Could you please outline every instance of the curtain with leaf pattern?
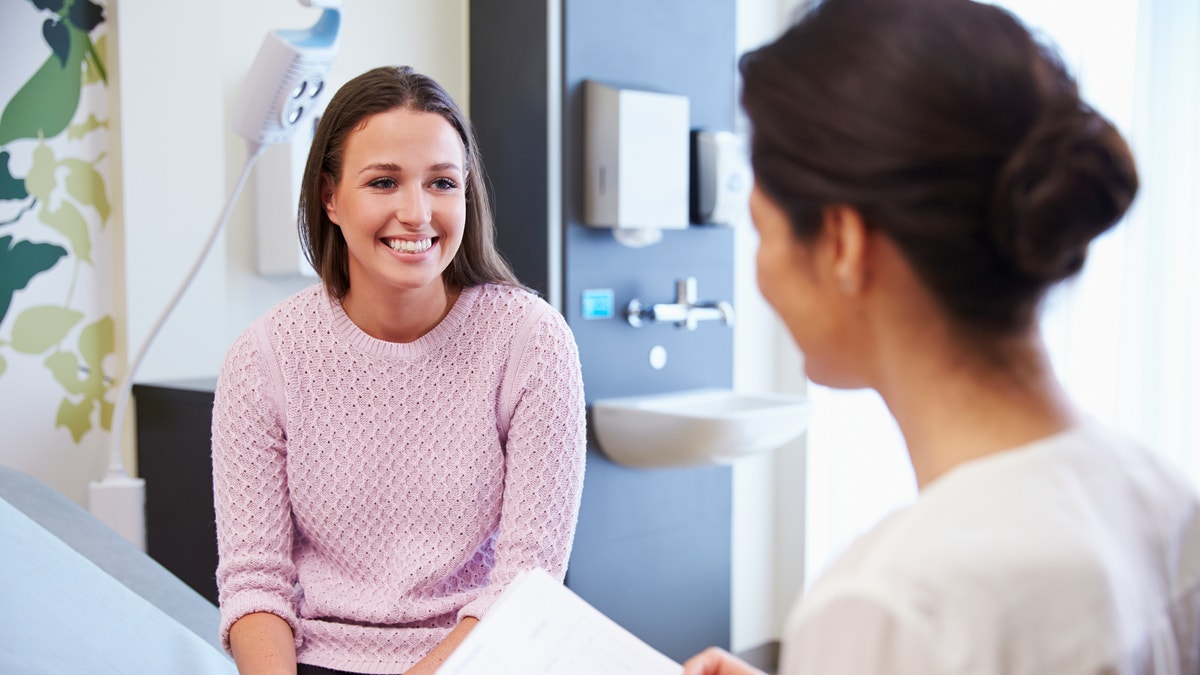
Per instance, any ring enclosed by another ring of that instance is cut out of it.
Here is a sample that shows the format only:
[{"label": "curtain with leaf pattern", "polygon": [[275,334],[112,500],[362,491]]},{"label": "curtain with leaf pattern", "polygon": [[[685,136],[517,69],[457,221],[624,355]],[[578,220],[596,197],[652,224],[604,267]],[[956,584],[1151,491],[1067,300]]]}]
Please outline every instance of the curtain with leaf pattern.
[{"label": "curtain with leaf pattern", "polygon": [[0,28],[0,211],[0,438],[0,463],[30,473],[82,503],[87,480],[95,476],[103,464],[113,412],[110,391],[115,379],[111,226],[107,50],[105,5],[91,0],[5,0]]}]

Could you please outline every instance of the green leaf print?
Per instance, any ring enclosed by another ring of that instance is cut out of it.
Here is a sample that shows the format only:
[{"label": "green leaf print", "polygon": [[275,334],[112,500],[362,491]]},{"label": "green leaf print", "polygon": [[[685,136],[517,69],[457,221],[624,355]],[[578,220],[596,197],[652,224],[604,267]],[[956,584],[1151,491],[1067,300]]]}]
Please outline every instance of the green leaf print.
[{"label": "green leaf print", "polygon": [[43,143],[37,146],[31,153],[32,162],[24,183],[26,190],[44,203],[50,201],[50,196],[57,184],[55,173],[57,162],[52,149]]},{"label": "green leaf print", "polygon": [[91,163],[71,157],[57,163],[52,148],[42,143],[32,151],[32,164],[24,184],[29,193],[38,198],[43,205],[38,218],[70,239],[73,253],[83,261],[91,262],[91,241],[87,223],[80,211],[71,203],[63,200],[58,210],[50,211],[51,196],[57,184],[56,167],[67,167],[65,186],[68,194],[82,204],[94,206],[100,216],[102,227],[107,224],[111,209],[106,193],[104,179]]},{"label": "green leaf print", "polygon": [[91,429],[92,425],[90,418],[95,403],[94,399],[88,398],[78,405],[64,398],[60,404],[56,419],[56,427],[67,427],[76,443],[79,443],[85,433]]},{"label": "green leaf print", "polygon": [[15,351],[30,354],[41,354],[62,341],[71,328],[83,318],[83,313],[63,307],[46,305],[28,308],[20,313],[14,322],[12,345]]},{"label": "green leaf print", "polygon": [[100,414],[100,427],[111,430],[114,406],[103,398],[112,384],[104,377],[102,366],[103,360],[115,350],[113,321],[110,316],[106,316],[82,329],[79,340],[79,351],[86,365],[81,365],[77,356],[71,352],[58,351],[47,357],[44,362],[56,380],[69,395],[84,396],[78,404],[65,397],[60,406],[56,422],[59,427],[68,427],[77,443],[85,432],[92,428],[90,417],[98,403]]},{"label": "green leaf print", "polygon": [[97,119],[94,114],[89,114],[86,120],[78,124],[69,126],[67,130],[68,140],[78,140],[82,138],[92,131],[101,128],[108,129],[108,122]]},{"label": "green leaf print", "polygon": [[67,168],[66,186],[67,192],[81,204],[93,206],[99,213],[102,224],[107,222],[110,211],[110,206],[106,194],[104,180],[101,174],[95,170],[92,164],[79,159],[70,158],[62,160],[61,165]]},{"label": "green leaf print", "polygon": [[21,200],[26,198],[30,194],[26,191],[24,180],[14,178],[9,169],[10,152],[6,151],[0,151],[0,200]]},{"label": "green leaf print", "polygon": [[97,396],[104,391],[102,367],[104,358],[115,352],[114,323],[110,315],[104,317],[85,327],[81,332],[79,340],[79,347],[80,353],[95,379],[101,385],[97,392]]},{"label": "green leaf print", "polygon": [[50,371],[55,380],[60,384],[67,393],[75,395],[83,395],[86,391],[85,383],[80,378],[80,363],[78,357],[70,352],[56,351],[45,359],[44,364]]},{"label": "green leaf print", "polygon": [[107,83],[106,67],[103,58],[106,47],[106,34],[100,37],[93,43],[89,41],[86,56],[84,61],[83,84],[88,85],[100,82]]},{"label": "green leaf print", "polygon": [[2,236],[0,240],[0,324],[4,320],[15,292],[24,288],[33,277],[54,267],[62,257],[66,256],[67,251],[59,245],[21,241],[12,245],[13,236]]},{"label": "green leaf print", "polygon": [[90,0],[74,0],[68,10],[68,18],[70,22],[84,33],[88,33],[104,21],[104,8]]},{"label": "green leaf print", "polygon": [[90,42],[88,36],[70,24],[67,29],[70,37],[68,54],[65,62],[60,62],[59,58],[52,54],[35,74],[21,87],[7,104],[0,118],[0,146],[17,139],[52,138],[64,130],[74,115],[78,106],[82,82],[82,63]]},{"label": "green leaf print", "polygon": [[31,0],[32,4],[39,10],[48,10],[57,13],[61,13],[65,6],[65,0]]},{"label": "green leaf print", "polygon": [[64,200],[57,211],[51,212],[44,206],[39,215],[40,220],[61,233],[69,239],[73,254],[82,261],[91,263],[91,240],[86,221],[83,216],[73,204]]},{"label": "green leaf print", "polygon": [[70,51],[70,36],[67,24],[56,19],[45,19],[42,30],[44,39],[60,62],[60,65],[65,66]]},{"label": "green leaf print", "polygon": [[[96,223],[93,208],[102,228],[106,227],[112,211],[104,177],[97,169],[104,155],[87,160],[70,156],[59,159],[47,142],[66,131],[67,140],[80,141],[109,124],[89,110],[79,111],[83,86],[107,83],[105,58],[106,36],[101,35],[93,42],[90,33],[105,21],[105,9],[99,0],[29,0],[36,10],[46,15],[40,29],[50,54],[32,75],[23,70],[21,78],[28,77],[7,102],[0,101],[0,201],[19,202],[6,207],[5,225],[26,221],[27,212],[38,209],[38,220],[67,238],[62,245],[0,237],[0,323],[7,339],[0,346],[17,354],[40,355],[52,378],[62,387],[64,396],[57,409],[56,427],[68,429],[77,444],[95,425],[111,429],[115,407],[104,398],[114,384],[104,373],[104,363],[115,350],[114,325],[110,315],[78,328],[86,315],[67,304],[23,307],[11,322],[5,323],[15,295],[70,254],[74,265],[91,261],[93,243],[90,227]],[[13,176],[6,144],[23,139],[34,140],[28,172],[23,178]],[[76,348],[63,348],[68,337],[78,334]],[[0,376],[7,370],[7,362],[0,356]],[[81,121],[71,124],[78,112]]]},{"label": "green leaf print", "polygon": [[104,399],[100,399],[99,403],[100,409],[100,425],[102,429],[112,431],[112,423],[116,405]]}]

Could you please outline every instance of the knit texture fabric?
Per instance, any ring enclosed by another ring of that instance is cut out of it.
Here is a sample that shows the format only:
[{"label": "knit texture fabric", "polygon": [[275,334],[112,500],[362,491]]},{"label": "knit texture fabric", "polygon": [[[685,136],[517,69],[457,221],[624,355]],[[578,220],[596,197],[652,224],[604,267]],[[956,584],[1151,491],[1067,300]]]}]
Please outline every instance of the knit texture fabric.
[{"label": "knit texture fabric", "polygon": [[538,566],[563,579],[578,515],[586,446],[585,407],[577,348],[564,319],[538,297],[519,289],[492,285],[464,288],[449,314],[432,331],[411,343],[388,343],[364,334],[318,284],[284,301],[253,324],[230,347],[218,381],[213,418],[213,470],[219,554],[220,636],[227,649],[230,625],[249,612],[272,612],[292,625],[299,662],[364,673],[402,672],[420,660],[465,616],[482,617],[506,585],[521,571]]}]

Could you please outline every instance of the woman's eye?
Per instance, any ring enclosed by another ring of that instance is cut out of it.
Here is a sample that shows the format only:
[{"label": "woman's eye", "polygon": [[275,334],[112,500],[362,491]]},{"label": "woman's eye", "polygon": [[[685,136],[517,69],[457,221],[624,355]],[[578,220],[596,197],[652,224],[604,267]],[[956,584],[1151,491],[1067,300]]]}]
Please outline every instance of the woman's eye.
[{"label": "woman's eye", "polygon": [[396,181],[388,177],[382,177],[371,181],[368,185],[372,187],[384,189],[390,189],[396,187]]},{"label": "woman's eye", "polygon": [[456,182],[448,178],[436,178],[432,183],[433,187],[439,190],[446,191],[456,189],[458,186]]}]

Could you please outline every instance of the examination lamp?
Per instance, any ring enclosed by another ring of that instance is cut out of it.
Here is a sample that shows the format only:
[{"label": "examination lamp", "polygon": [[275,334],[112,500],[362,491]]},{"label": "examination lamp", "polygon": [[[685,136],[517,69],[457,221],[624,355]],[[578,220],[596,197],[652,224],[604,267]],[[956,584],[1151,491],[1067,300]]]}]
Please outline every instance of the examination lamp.
[{"label": "examination lamp", "polygon": [[115,403],[108,470],[103,479],[89,483],[89,511],[141,549],[145,551],[145,484],[143,479],[129,476],[122,460],[123,427],[135,377],[149,347],[195,277],[228,219],[254,163],[269,145],[287,142],[299,128],[311,124],[325,89],[325,76],[338,50],[342,0],[298,0],[302,5],[324,9],[316,24],[305,30],[278,30],[267,34],[244,82],[234,128],[247,141],[248,155],[239,177],[196,260],[150,330],[120,382]]}]

